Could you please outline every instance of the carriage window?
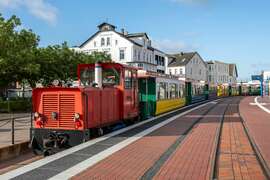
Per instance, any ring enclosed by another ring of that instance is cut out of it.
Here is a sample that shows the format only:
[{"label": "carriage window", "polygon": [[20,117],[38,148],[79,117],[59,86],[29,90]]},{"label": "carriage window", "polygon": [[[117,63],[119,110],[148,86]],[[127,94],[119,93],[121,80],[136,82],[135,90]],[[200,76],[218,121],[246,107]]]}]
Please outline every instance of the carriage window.
[{"label": "carriage window", "polygon": [[166,99],[166,83],[162,82],[159,83],[158,95],[158,99],[161,100]]},{"label": "carriage window", "polygon": [[175,92],[176,98],[179,98],[179,93],[178,93],[181,85],[180,84],[176,84],[176,91]]},{"label": "carriage window", "polygon": [[169,89],[170,93],[169,91],[170,95],[169,93],[169,98],[176,98],[176,84],[170,84]]},{"label": "carriage window", "polygon": [[196,86],[194,84],[192,87],[192,95],[196,95]]},{"label": "carriage window", "polygon": [[125,89],[130,89],[132,86],[132,78],[131,71],[129,70],[125,70]]},{"label": "carriage window", "polygon": [[[106,69],[102,69],[102,80],[103,86],[110,86],[119,85],[120,83],[120,74],[119,70],[113,68],[110,68]],[[80,86],[94,86],[95,84],[95,70],[92,66],[92,68],[87,67],[89,68],[84,68],[80,70]]]},{"label": "carriage window", "polygon": [[185,85],[183,85],[181,84],[179,89],[179,93],[181,94],[179,94],[181,98],[184,98],[185,96]]},{"label": "carriage window", "polygon": [[103,86],[110,86],[119,85],[120,83],[120,74],[119,70],[117,70],[113,68],[108,68],[110,69],[103,69],[102,74],[102,79],[103,77],[102,83],[103,81]]}]

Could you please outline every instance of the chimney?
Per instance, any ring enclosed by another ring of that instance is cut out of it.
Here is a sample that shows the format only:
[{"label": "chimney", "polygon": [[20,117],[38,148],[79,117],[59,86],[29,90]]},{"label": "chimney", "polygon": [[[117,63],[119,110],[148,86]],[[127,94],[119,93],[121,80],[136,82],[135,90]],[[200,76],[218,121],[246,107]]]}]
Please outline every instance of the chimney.
[{"label": "chimney", "polygon": [[95,63],[95,83],[96,83],[98,88],[102,88],[102,67],[101,63],[97,62],[99,63]]}]

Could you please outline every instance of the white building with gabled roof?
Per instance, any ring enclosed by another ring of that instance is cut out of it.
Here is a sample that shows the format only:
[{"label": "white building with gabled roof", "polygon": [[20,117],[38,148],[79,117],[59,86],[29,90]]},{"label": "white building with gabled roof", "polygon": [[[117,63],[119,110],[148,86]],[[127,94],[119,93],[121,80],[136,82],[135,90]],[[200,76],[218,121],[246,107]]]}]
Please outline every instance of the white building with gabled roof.
[{"label": "white building with gabled roof", "polygon": [[207,61],[208,73],[208,79],[209,83],[214,84],[214,85],[227,83],[230,84],[236,84],[238,75],[237,68],[236,64],[231,64],[215,60],[210,60],[212,61]]},{"label": "white building with gabled roof", "polygon": [[200,55],[196,52],[180,52],[182,53],[170,55],[169,60],[170,58],[170,61],[168,65],[168,73],[179,77],[179,79],[186,81],[199,82],[203,82],[203,83],[207,82],[207,67],[204,61]]},{"label": "white building with gabled roof", "polygon": [[127,33],[123,28],[121,32],[116,31],[116,26],[108,23],[103,23],[98,26],[98,31],[90,37],[83,43],[78,47],[75,50],[91,54],[93,52],[105,52],[111,56],[112,61],[119,63],[127,64],[141,68],[148,71],[165,73],[166,67],[166,54],[161,51],[154,49],[151,44],[151,41],[146,33]]}]

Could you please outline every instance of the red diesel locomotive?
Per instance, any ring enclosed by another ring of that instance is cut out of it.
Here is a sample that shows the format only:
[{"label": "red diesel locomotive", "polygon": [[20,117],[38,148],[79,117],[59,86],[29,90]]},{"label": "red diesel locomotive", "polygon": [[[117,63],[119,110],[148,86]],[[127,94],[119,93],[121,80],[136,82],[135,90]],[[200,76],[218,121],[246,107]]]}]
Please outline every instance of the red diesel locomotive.
[{"label": "red diesel locomotive", "polygon": [[138,84],[137,69],[132,67],[114,63],[98,63],[94,64],[84,64],[78,66],[79,87],[73,88],[61,87],[37,88],[33,90],[34,127],[31,130],[33,135],[31,143],[33,149],[35,153],[43,153],[46,155],[50,154],[57,149],[73,146],[89,140],[93,132],[97,132],[102,135],[102,127],[107,127],[121,121],[134,121],[139,117]]}]

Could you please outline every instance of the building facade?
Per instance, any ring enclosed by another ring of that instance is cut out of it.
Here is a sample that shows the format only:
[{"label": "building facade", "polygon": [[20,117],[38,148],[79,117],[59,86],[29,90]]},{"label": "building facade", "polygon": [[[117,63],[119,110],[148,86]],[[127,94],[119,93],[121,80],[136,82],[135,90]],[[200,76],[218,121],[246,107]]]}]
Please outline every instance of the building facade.
[{"label": "building facade", "polygon": [[168,73],[179,77],[179,79],[183,80],[199,82],[207,82],[207,67],[204,61],[201,57],[197,52],[183,53],[183,52],[179,54],[169,55]]},{"label": "building facade", "polygon": [[168,58],[167,54],[157,49],[154,49],[155,62],[157,65],[157,72],[160,73],[164,73],[162,74],[166,73],[166,70],[168,66]]},{"label": "building facade", "polygon": [[110,55],[112,60],[113,61],[118,63],[127,64],[138,67],[148,71],[165,73],[166,69],[166,65],[165,61],[166,57],[166,54],[152,47],[151,41],[146,33],[129,33],[122,28],[121,32],[116,31],[116,27],[108,23],[103,23],[98,26],[98,31],[78,47],[75,50],[91,54],[93,52],[104,52]]},{"label": "building facade", "polygon": [[235,64],[230,64],[219,61],[209,61],[207,62],[208,76],[208,81],[209,83],[217,85],[218,84],[222,84],[226,83],[231,84],[237,83],[237,76],[238,78],[237,68]]},{"label": "building facade", "polygon": [[229,82],[227,83],[232,84],[233,84],[237,83],[238,73],[236,64],[229,64]]},{"label": "building facade", "polygon": [[264,81],[269,81],[270,79],[270,71],[262,71],[262,76]]}]

